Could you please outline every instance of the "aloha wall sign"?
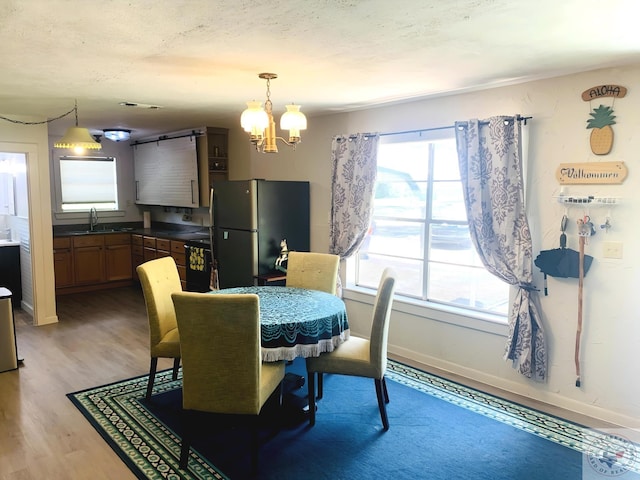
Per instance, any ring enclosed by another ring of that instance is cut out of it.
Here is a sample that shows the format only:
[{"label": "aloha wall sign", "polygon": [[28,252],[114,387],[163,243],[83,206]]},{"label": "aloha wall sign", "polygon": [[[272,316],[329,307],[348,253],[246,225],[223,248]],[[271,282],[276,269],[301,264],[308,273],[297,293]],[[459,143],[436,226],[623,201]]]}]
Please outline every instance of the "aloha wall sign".
[{"label": "aloha wall sign", "polygon": [[[586,128],[591,130],[590,139],[590,145],[592,152],[596,155],[605,155],[609,154],[613,146],[614,134],[612,127],[616,122],[613,107],[601,104],[597,107],[592,109]],[[602,85],[593,87],[584,91],[581,96],[583,101],[590,102],[596,99],[601,99],[606,97],[617,98],[622,98],[626,95],[627,91],[625,87],[617,85]]]},{"label": "aloha wall sign", "polygon": [[[590,118],[587,122],[587,129],[591,130],[590,139],[590,145],[592,152],[596,155],[608,155],[612,149],[614,135],[612,127],[616,122],[613,107],[613,101],[617,98],[624,98],[627,93],[627,88],[619,85],[610,84],[591,87],[583,92],[581,96],[582,100],[590,103],[595,100],[601,100],[605,98],[611,98],[611,107],[601,103],[596,107],[591,109]],[[561,163],[556,170],[556,178],[561,185],[594,184],[622,184],[627,177],[628,171],[624,162],[608,162]]]},{"label": "aloha wall sign", "polygon": [[626,165],[622,162],[585,162],[581,163],[561,163],[556,170],[556,177],[559,183],[563,185],[578,184],[622,184],[627,176],[628,172]]}]

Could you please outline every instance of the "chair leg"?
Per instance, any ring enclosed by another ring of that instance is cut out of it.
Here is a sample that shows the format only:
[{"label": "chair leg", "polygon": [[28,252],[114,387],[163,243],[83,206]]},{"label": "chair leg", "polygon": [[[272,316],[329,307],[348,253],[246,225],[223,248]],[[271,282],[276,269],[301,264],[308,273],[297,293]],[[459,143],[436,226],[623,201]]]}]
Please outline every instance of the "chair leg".
[{"label": "chair leg", "polygon": [[182,358],[178,357],[174,359],[173,369],[172,376],[172,380],[176,380],[177,378],[180,365],[180,361],[181,359]]},{"label": "chair leg", "polygon": [[187,469],[188,465],[189,453],[191,443],[192,431],[196,422],[194,421],[193,416],[193,412],[186,411],[182,410],[183,422],[183,431],[181,441],[181,450],[180,454],[179,465],[181,469]]},{"label": "chair leg", "polygon": [[[307,378],[308,390],[308,400],[309,422],[310,427],[315,425],[315,415],[316,411],[315,404],[316,400],[315,395],[315,372],[308,372]],[[320,377],[322,375],[319,373]]]},{"label": "chair leg", "polygon": [[378,403],[379,408],[384,430],[387,431],[389,428],[389,423],[387,414],[386,409],[386,405],[384,395],[384,378],[382,379],[374,379],[375,384]]},{"label": "chair leg", "polygon": [[259,452],[260,443],[259,440],[259,424],[257,416],[254,422],[253,421],[251,436],[252,434],[251,443],[251,478],[253,478],[258,474]]},{"label": "chair leg", "polygon": [[389,397],[386,382],[384,375],[381,380],[383,388],[385,403],[389,404]]},{"label": "chair leg", "polygon": [[322,399],[323,397],[323,373],[321,372],[317,372],[318,378],[318,393],[317,397],[318,399]]},{"label": "chair leg", "polygon": [[158,358],[156,357],[151,357],[150,370],[148,382],[146,394],[146,401],[149,402],[151,398],[155,376],[157,368]]}]

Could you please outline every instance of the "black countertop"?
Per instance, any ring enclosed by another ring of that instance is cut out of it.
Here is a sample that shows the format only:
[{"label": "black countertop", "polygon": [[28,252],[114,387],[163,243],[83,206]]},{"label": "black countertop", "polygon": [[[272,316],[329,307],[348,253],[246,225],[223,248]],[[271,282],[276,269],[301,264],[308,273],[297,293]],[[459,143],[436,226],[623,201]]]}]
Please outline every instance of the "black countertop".
[{"label": "black countertop", "polygon": [[209,244],[209,231],[208,227],[189,226],[182,225],[157,223],[157,225],[150,228],[144,228],[140,225],[126,224],[98,224],[92,232],[87,224],[78,225],[61,225],[53,227],[53,237],[102,234],[129,233],[181,241],[188,241]]}]

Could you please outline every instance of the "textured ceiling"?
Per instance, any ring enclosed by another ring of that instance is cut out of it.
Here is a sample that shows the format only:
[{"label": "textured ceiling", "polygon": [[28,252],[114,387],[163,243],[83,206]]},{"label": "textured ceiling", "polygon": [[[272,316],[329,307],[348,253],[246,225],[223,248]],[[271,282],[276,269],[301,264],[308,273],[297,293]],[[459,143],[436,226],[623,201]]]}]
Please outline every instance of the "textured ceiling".
[{"label": "textured ceiling", "polygon": [[[136,137],[203,125],[236,125],[247,100],[264,100],[266,84],[256,76],[261,72],[276,72],[279,77],[271,82],[272,101],[278,117],[286,103],[299,103],[308,117],[391,102],[500,85],[640,61],[640,33],[635,12],[639,8],[637,0],[350,0],[229,1],[195,0],[0,0],[0,115],[27,114],[53,118],[73,108],[73,101],[77,98],[80,124],[97,133],[107,127],[131,128]],[[74,122],[73,115],[50,123],[51,133],[60,134]],[[162,106],[153,110],[119,106],[120,101]]]}]

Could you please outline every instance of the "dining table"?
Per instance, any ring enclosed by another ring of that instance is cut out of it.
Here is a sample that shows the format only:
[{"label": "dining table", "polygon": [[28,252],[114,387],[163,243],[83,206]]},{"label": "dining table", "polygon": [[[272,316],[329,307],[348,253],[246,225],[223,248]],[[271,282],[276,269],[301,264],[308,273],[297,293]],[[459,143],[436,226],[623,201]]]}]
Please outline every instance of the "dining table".
[{"label": "dining table", "polygon": [[212,291],[213,294],[256,294],[259,298],[261,333],[261,353],[263,361],[269,362],[286,360],[290,361],[298,357],[318,356],[324,352],[331,352],[338,346],[349,339],[350,333],[345,304],[339,297],[326,292],[308,289],[282,286],[247,286],[221,289]]}]

